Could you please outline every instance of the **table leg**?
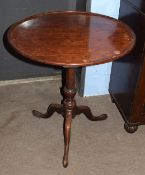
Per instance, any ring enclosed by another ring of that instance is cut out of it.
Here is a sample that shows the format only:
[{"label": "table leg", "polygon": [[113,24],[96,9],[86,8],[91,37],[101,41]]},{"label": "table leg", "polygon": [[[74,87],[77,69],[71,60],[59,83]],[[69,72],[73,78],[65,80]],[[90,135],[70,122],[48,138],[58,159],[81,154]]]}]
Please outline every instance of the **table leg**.
[{"label": "table leg", "polygon": [[69,147],[71,130],[71,126],[72,118],[73,118],[77,115],[81,114],[82,113],[89,119],[93,121],[96,121],[105,120],[107,117],[106,113],[99,116],[94,116],[88,106],[76,106],[76,102],[74,98],[76,94],[76,83],[75,81],[76,77],[76,73],[74,68],[66,68],[65,71],[65,85],[63,89],[63,95],[64,99],[62,103],[63,104],[50,104],[48,108],[46,113],[43,114],[35,110],[32,111],[34,116],[41,118],[49,118],[55,112],[59,113],[60,114],[64,117],[64,149],[63,166],[66,167],[68,166],[68,161]]},{"label": "table leg", "polygon": [[38,111],[34,110],[32,111],[33,115],[39,118],[49,118],[54,114],[52,113],[56,112],[63,115],[63,105],[59,104],[50,104],[48,108],[46,113],[45,114],[41,113]]},{"label": "table leg", "polygon": [[63,90],[64,98],[63,102],[64,112],[64,145],[65,143],[64,148],[63,167],[67,167],[68,163],[68,159],[69,145],[70,140],[71,124],[72,119],[74,116],[74,111],[76,108],[76,103],[74,99],[75,93],[76,95],[75,80],[75,69],[68,68],[67,70],[66,68],[66,79],[65,86]]},{"label": "table leg", "polygon": [[94,116],[91,111],[89,107],[87,106],[77,106],[75,114],[78,115],[80,115],[82,112],[89,120],[94,121],[98,121],[105,120],[107,118],[107,114],[102,114],[98,116]]}]

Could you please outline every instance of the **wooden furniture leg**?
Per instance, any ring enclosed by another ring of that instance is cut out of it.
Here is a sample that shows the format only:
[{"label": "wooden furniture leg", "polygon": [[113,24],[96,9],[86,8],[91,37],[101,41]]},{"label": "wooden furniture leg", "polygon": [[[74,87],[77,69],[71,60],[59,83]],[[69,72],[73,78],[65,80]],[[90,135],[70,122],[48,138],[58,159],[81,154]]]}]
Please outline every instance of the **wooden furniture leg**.
[{"label": "wooden furniture leg", "polygon": [[134,124],[133,126],[133,124],[129,124],[126,122],[125,121],[124,128],[127,132],[131,134],[137,131],[138,127],[139,126]]},{"label": "wooden furniture leg", "polygon": [[107,114],[103,114],[98,116],[94,116],[91,111],[89,107],[87,106],[77,106],[76,111],[76,115],[78,115],[82,113],[90,120],[93,121],[98,121],[105,120],[107,118]]},{"label": "wooden furniture leg", "polygon": [[71,124],[72,119],[74,116],[74,111],[76,108],[76,103],[74,99],[75,93],[76,95],[75,80],[75,69],[68,68],[67,70],[66,68],[66,79],[65,86],[63,90],[64,96],[63,107],[64,105],[64,145],[65,143],[64,148],[63,167],[67,167],[68,163],[68,159],[69,145],[70,140]]},{"label": "wooden furniture leg", "polygon": [[60,114],[63,114],[63,105],[59,104],[50,104],[48,108],[46,113],[44,114],[43,114],[38,111],[34,110],[32,111],[33,115],[39,118],[49,118],[54,114],[52,113],[56,112]]},{"label": "wooden furniture leg", "polygon": [[59,113],[60,114],[64,117],[64,151],[63,162],[63,166],[66,167],[68,166],[68,159],[69,147],[71,130],[71,126],[72,118],[73,118],[77,115],[81,114],[82,113],[89,119],[92,121],[97,121],[104,120],[107,118],[107,114],[103,114],[99,116],[94,116],[88,106],[77,106],[74,98],[76,94],[76,84],[75,80],[76,76],[75,69],[73,68],[66,68],[65,73],[65,85],[63,89],[63,95],[64,99],[62,103],[63,104],[50,104],[45,114],[43,114],[35,110],[32,111],[33,115],[39,118],[49,118],[55,112]]}]

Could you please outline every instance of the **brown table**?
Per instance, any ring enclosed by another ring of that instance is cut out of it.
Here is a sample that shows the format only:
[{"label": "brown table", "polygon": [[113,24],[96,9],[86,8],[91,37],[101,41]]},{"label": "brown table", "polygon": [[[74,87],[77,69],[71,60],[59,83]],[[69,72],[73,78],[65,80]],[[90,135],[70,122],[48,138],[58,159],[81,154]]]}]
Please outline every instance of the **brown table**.
[{"label": "brown table", "polygon": [[33,113],[36,117],[48,118],[55,112],[61,114],[64,118],[64,137],[65,147],[64,151],[63,164],[65,168],[68,164],[68,156],[70,137],[71,123],[73,118],[77,115],[82,113],[89,119],[93,121],[98,121],[103,120],[107,118],[107,114],[103,114],[99,116],[94,116],[88,106],[77,106],[74,97],[76,93],[76,82],[75,84],[76,69],[80,67],[100,64],[109,62],[117,59],[128,53],[133,48],[135,41],[135,36],[132,30],[128,26],[121,22],[112,18],[98,14],[82,12],[52,12],[50,13],[45,13],[36,15],[22,20],[18,22],[11,26],[8,32],[8,40],[13,48],[19,53],[25,57],[35,61],[43,63],[48,65],[59,66],[63,67],[65,70],[66,79],[65,86],[63,90],[63,94],[64,98],[62,104],[50,104],[45,115],[39,112],[34,110]]}]

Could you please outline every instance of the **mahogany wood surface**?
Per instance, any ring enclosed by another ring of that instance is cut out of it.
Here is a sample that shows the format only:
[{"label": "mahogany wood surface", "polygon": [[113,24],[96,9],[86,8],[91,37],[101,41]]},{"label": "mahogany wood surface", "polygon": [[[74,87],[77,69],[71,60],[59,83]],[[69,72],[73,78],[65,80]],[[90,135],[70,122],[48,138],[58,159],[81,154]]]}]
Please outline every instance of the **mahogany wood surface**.
[{"label": "mahogany wood surface", "polygon": [[72,118],[82,113],[89,119],[93,121],[105,120],[107,117],[106,113],[99,116],[94,116],[88,106],[77,106],[74,98],[76,93],[76,72],[75,67],[90,65],[94,65],[108,62],[116,59],[126,54],[133,48],[135,41],[135,36],[131,29],[128,26],[121,22],[112,18],[98,14],[82,12],[50,12],[52,13],[41,14],[30,17],[18,22],[11,27],[8,32],[8,39],[10,43],[16,51],[26,57],[31,59],[35,61],[41,62],[45,64],[65,67],[65,86],[63,90],[63,96],[64,98],[61,104],[50,104],[48,108],[46,113],[43,114],[33,109],[33,115],[43,118],[48,118],[55,112],[56,112],[64,116],[64,149],[63,166],[67,168],[68,162],[68,158],[70,137],[71,127]]},{"label": "mahogany wood surface", "polygon": [[109,17],[98,14],[92,13],[69,11],[64,12],[54,12],[39,14],[22,20],[18,22],[11,26],[8,32],[8,39],[13,48],[22,55],[30,59],[47,64],[60,66],[67,67],[77,67],[81,66],[94,65],[111,61],[116,59],[126,54],[131,50],[134,45],[135,41],[135,36],[131,29],[126,25],[120,21]]}]

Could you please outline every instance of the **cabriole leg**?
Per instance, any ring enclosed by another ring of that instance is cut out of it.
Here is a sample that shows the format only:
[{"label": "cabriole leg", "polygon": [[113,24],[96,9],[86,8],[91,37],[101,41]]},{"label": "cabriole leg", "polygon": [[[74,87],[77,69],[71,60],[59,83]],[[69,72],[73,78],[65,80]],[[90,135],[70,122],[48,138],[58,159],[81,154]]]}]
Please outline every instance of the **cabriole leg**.
[{"label": "cabriole leg", "polygon": [[69,145],[70,141],[71,127],[71,122],[74,115],[74,111],[76,108],[76,103],[74,99],[75,93],[76,95],[75,82],[75,69],[68,69],[70,68],[66,69],[66,83],[64,89],[64,99],[63,103],[64,109],[64,153],[63,162],[63,166],[66,167],[68,166],[68,161]]}]

